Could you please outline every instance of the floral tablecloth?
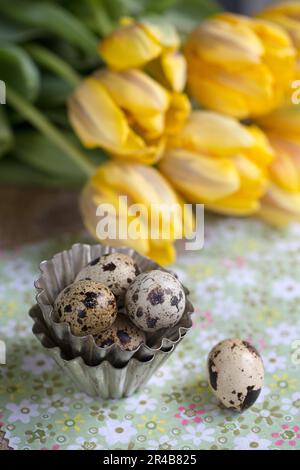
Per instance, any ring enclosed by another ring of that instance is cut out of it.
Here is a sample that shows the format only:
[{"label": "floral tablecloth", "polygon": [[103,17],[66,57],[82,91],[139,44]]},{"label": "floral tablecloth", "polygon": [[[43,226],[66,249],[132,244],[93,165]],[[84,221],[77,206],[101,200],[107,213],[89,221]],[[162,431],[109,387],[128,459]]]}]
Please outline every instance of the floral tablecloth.
[{"label": "floral tablecloth", "polygon": [[[184,252],[182,243],[178,245],[179,257],[174,268],[182,280],[191,290],[195,306],[194,327],[169,360],[140,392],[127,399],[110,401],[97,400],[77,391],[31,333],[31,321],[26,313],[34,300],[33,281],[37,276],[39,262],[79,240],[86,241],[84,236],[71,237],[0,253],[0,340],[5,341],[7,350],[7,365],[0,365],[0,430],[13,449],[293,449],[300,449],[300,371],[299,350],[300,328],[300,226],[296,225],[282,232],[270,228],[258,221],[228,219],[209,217],[206,221],[205,248],[199,252]],[[206,357],[211,347],[221,339],[236,336],[250,341],[261,351],[266,371],[265,385],[258,400],[252,408],[241,414],[221,409],[209,390],[205,372]]]}]

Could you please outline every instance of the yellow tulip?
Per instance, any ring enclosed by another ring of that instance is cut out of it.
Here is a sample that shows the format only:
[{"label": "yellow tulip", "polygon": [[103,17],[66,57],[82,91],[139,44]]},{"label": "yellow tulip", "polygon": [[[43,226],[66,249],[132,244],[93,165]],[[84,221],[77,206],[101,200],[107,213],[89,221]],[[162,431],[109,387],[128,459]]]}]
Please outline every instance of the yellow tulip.
[{"label": "yellow tulip", "polygon": [[282,102],[293,78],[295,73],[295,59],[296,53],[291,41],[286,32],[276,25],[261,19],[253,19],[239,15],[227,13],[222,13],[203,22],[190,34],[185,47],[185,54],[188,65],[188,86],[193,97],[206,107],[238,118],[261,115],[272,110]]},{"label": "yellow tulip", "polygon": [[150,21],[135,21],[129,18],[124,18],[121,22],[121,26],[114,31],[103,40],[99,46],[99,52],[110,69],[117,71],[126,70],[132,68],[139,68],[147,66],[156,78],[169,88],[177,92],[181,92],[185,86],[186,78],[186,62],[184,56],[179,52],[180,40],[175,29],[169,24],[158,25]]},{"label": "yellow tulip", "polygon": [[261,201],[261,205],[260,216],[266,220],[276,225],[284,225],[292,221],[300,221],[300,107],[296,105],[291,105],[277,110],[269,115],[260,119],[259,122],[268,136],[275,153],[275,158],[270,166],[269,171],[272,184]]},{"label": "yellow tulip", "polygon": [[[192,211],[187,211],[183,220],[183,211],[178,209],[182,206],[183,202],[160,173],[153,167],[138,164],[109,161],[100,166],[82,191],[80,205],[83,219],[87,228],[94,237],[99,238],[97,231],[97,225],[100,220],[96,213],[97,206],[105,204],[110,204],[105,209],[108,213],[107,217],[112,223],[117,214],[117,233],[115,239],[101,239],[101,242],[111,245],[124,245],[132,247],[141,253],[150,257],[162,264],[167,264],[173,262],[175,258],[175,252],[174,241],[185,231],[185,235],[191,233],[194,227]],[[131,222],[138,230],[140,237],[136,239],[131,238],[129,230],[125,233],[125,240],[118,236],[118,232],[121,222],[126,222],[128,228]],[[141,211],[140,216],[133,215],[127,208],[133,204],[142,204],[147,213]],[[151,235],[150,229],[155,230],[158,235],[157,240]],[[171,221],[170,230],[167,229],[163,222]],[[122,199],[118,196],[127,196],[127,203]]]},{"label": "yellow tulip", "polygon": [[258,215],[264,220],[275,226],[283,226],[293,222],[300,222],[300,192],[294,193],[285,190],[281,187],[277,185],[271,185],[264,196],[261,200],[261,207]]},{"label": "yellow tulip", "polygon": [[204,203],[207,208],[220,213],[235,215],[249,215],[259,210],[259,199],[265,191],[267,186],[267,168],[273,158],[273,152],[266,137],[256,126],[246,127],[234,119],[211,111],[193,111],[185,125],[178,134],[168,140],[168,146],[158,166],[160,170],[171,183],[186,199],[195,203]]},{"label": "yellow tulip", "polygon": [[267,20],[273,22],[277,24],[286,30],[290,35],[295,48],[297,52],[297,78],[300,78],[300,3],[295,1],[290,1],[271,6],[260,12],[258,16]]},{"label": "yellow tulip", "polygon": [[282,107],[267,115],[263,116],[256,120],[260,126],[268,132],[278,136],[292,140],[296,140],[300,139],[300,105],[287,104],[286,106]]},{"label": "yellow tulip", "polygon": [[166,135],[178,131],[185,121],[190,111],[190,103],[184,94],[169,91],[141,70],[133,69],[117,72],[106,69],[102,69],[83,81],[70,98],[68,104],[70,122],[84,145],[89,148],[102,147],[115,158],[134,161],[151,165],[160,159],[165,143]]}]

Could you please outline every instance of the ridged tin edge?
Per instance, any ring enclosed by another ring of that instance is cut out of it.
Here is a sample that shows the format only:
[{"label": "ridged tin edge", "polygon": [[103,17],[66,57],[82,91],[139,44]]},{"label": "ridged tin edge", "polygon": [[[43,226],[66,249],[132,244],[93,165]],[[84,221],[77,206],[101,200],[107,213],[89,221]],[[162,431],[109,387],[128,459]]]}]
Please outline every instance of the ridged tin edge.
[{"label": "ridged tin edge", "polygon": [[96,366],[88,366],[81,357],[71,359],[67,358],[60,348],[54,343],[39,306],[36,305],[30,309],[30,315],[34,322],[32,331],[42,345],[72,381],[79,390],[88,394],[88,395],[105,399],[111,398],[116,399],[130,396],[147,383],[153,374],[166,360],[172,353],[179,342],[177,342],[173,349],[167,353],[162,353],[158,351],[153,357],[143,362],[133,358],[124,366],[119,368],[113,366],[109,361],[105,360],[100,364]]}]

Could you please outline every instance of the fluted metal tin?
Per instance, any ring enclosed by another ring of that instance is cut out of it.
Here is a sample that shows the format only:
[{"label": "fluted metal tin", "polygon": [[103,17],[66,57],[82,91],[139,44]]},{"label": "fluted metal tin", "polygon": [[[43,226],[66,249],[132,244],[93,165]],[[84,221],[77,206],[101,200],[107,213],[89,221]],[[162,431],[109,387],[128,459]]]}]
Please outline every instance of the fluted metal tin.
[{"label": "fluted metal tin", "polygon": [[191,315],[194,309],[188,298],[188,290],[184,287],[186,295],[186,306],[184,314],[178,324],[172,328],[160,330],[151,334],[147,334],[147,344],[141,344],[135,351],[125,351],[115,344],[102,348],[96,345],[94,338],[90,335],[79,337],[72,334],[68,324],[56,322],[53,306],[56,297],[62,289],[73,282],[78,272],[92,260],[105,254],[116,252],[122,252],[132,257],[142,272],[154,269],[163,269],[159,264],[129,248],[117,248],[100,245],[90,245],[77,243],[70,249],[57,254],[51,260],[43,261],[40,265],[41,276],[35,283],[37,293],[36,300],[41,310],[44,321],[48,328],[49,334],[54,342],[68,358],[76,358],[80,356],[85,363],[90,366],[97,366],[105,360],[116,367],[123,367],[133,358],[145,365],[155,357],[155,364],[158,357],[166,357],[170,354],[192,326]]},{"label": "fluted metal tin", "polygon": [[71,358],[58,347],[54,342],[39,305],[36,305],[30,309],[30,315],[34,322],[33,332],[43,346],[74,383],[78,389],[92,396],[98,397],[103,399],[128,397],[145,385],[152,375],[166,360],[175,348],[177,343],[167,352],[163,353],[158,352],[150,358],[143,361],[133,358],[123,367],[115,367],[107,360],[103,360],[100,365],[90,366],[86,364],[82,357]]}]

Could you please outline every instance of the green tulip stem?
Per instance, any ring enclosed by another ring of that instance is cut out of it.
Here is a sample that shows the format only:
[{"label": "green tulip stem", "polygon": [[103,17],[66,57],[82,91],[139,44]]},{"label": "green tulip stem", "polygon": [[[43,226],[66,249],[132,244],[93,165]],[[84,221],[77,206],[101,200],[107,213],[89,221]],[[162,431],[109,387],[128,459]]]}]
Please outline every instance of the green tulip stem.
[{"label": "green tulip stem", "polygon": [[83,153],[71,142],[42,114],[33,106],[29,103],[21,96],[7,85],[6,90],[6,95],[8,103],[46,137],[69,156],[87,175],[91,175],[95,171],[95,166],[91,163],[85,154]]},{"label": "green tulip stem", "polygon": [[41,65],[54,73],[75,87],[80,83],[81,79],[80,75],[68,64],[63,60],[55,54],[44,47],[33,43],[25,46],[26,49],[33,58]]},{"label": "green tulip stem", "polygon": [[[101,36],[104,37],[110,33],[114,28],[114,26],[106,10],[105,6],[101,0],[88,0],[87,2],[92,13],[95,19],[98,31]],[[99,8],[99,7],[99,2],[101,6],[101,8]]]}]

